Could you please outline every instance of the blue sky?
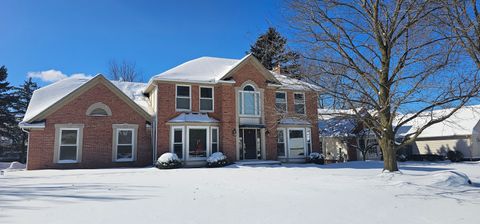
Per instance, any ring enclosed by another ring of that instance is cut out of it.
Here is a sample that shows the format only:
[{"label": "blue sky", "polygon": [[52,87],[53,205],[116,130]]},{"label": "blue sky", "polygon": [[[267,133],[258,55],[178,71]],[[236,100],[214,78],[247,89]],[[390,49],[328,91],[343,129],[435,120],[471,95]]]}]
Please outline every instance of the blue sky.
[{"label": "blue sky", "polygon": [[[62,1],[44,0],[40,1],[2,0],[0,4],[0,65],[5,65],[9,71],[8,79],[14,86],[22,83],[26,78],[28,72],[40,72],[54,69],[68,76],[79,73],[90,75],[108,72],[108,62],[112,59],[133,61],[141,71],[146,82],[152,76],[191,59],[203,56],[212,56],[232,58],[241,58],[258,36],[270,26],[275,26],[288,37],[284,27],[277,27],[284,19],[282,15],[284,8],[282,1],[269,0],[247,1],[215,1],[211,0],[193,1],[176,0],[172,1],[137,0],[133,1],[109,0],[87,1]],[[48,84],[39,79],[35,79],[42,85]]]}]

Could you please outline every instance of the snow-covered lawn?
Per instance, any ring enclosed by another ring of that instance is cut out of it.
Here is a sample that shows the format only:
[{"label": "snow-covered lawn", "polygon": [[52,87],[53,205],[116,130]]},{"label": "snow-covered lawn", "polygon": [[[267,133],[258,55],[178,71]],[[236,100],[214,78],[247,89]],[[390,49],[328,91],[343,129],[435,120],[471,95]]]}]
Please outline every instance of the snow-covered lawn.
[{"label": "snow-covered lawn", "polygon": [[[242,167],[232,166],[225,168],[159,170],[155,168],[122,169],[73,170],[7,171],[0,178],[0,223],[153,223],[361,223],[480,223],[480,162],[468,162],[456,164],[444,163],[401,163],[402,174],[381,173],[382,162],[354,162],[321,166],[311,165],[292,165],[264,167]],[[466,185],[462,173],[467,175],[474,184]]]}]

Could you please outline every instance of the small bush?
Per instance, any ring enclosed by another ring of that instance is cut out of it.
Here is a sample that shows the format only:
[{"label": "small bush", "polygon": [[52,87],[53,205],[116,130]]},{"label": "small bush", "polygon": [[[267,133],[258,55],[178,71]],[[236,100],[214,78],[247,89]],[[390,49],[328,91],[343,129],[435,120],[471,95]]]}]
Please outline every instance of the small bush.
[{"label": "small bush", "polygon": [[461,162],[464,158],[464,156],[462,152],[458,151],[448,151],[447,154],[447,158],[452,162]]},{"label": "small bush", "polygon": [[162,169],[169,169],[180,168],[182,165],[181,161],[175,153],[163,153],[158,159],[155,165],[157,168]]},{"label": "small bush", "polygon": [[325,162],[325,158],[323,154],[315,152],[312,152],[309,156],[308,158],[307,156],[307,162],[309,163],[313,163],[323,165]]},{"label": "small bush", "polygon": [[207,158],[207,167],[211,168],[214,167],[222,167],[230,164],[227,157],[221,152],[216,152],[211,155],[211,156]]}]

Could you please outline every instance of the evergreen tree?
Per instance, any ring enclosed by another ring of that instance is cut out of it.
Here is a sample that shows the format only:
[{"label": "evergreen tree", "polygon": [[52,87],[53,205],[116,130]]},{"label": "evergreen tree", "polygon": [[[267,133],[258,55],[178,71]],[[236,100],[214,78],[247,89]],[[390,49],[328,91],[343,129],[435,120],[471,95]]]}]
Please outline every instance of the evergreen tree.
[{"label": "evergreen tree", "polygon": [[[23,118],[25,114],[30,100],[35,90],[38,89],[38,84],[32,81],[32,78],[27,79],[21,86],[14,88],[14,92],[13,94],[16,100],[13,104],[14,111],[17,122],[20,122]],[[20,160],[25,163],[26,155],[26,144],[28,137],[27,133],[23,132],[17,125],[14,131],[16,132],[14,140],[16,149],[18,150],[21,156]]]},{"label": "evergreen tree", "polygon": [[6,67],[3,65],[0,69],[0,137],[5,137],[11,140],[13,136],[12,129],[15,125],[15,117],[11,110],[15,100],[15,97],[11,93],[12,87],[9,82],[6,81],[8,74]]},{"label": "evergreen tree", "polygon": [[292,76],[298,77],[300,74],[300,66],[299,62],[300,56],[297,52],[287,50],[286,47],[287,39],[281,36],[281,35],[274,27],[269,27],[267,32],[259,36],[255,43],[250,46],[250,51],[246,53],[250,53],[258,59],[267,69],[272,70],[278,66],[280,66],[282,73],[288,74]]}]

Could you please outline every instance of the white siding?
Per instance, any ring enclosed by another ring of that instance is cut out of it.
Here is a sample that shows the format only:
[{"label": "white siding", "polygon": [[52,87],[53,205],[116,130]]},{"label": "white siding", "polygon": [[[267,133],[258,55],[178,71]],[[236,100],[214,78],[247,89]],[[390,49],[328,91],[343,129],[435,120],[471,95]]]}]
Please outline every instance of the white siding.
[{"label": "white siding", "polygon": [[[450,138],[430,140],[418,140],[414,143],[418,151],[418,154],[424,155],[427,154],[446,155],[449,150],[456,150],[460,151],[464,154],[465,158],[478,157],[478,146],[477,148],[478,143],[473,144],[476,146],[472,147],[471,141],[472,142],[470,138],[464,137],[466,138],[452,139]],[[471,150],[475,148],[477,150]]]}]

